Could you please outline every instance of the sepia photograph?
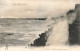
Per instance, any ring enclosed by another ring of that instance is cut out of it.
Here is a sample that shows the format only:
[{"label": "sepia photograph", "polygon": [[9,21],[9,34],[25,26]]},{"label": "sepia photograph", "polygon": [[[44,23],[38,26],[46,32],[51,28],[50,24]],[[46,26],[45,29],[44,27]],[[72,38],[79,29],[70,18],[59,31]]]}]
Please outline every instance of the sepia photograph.
[{"label": "sepia photograph", "polygon": [[0,51],[79,51],[80,49],[80,34],[79,36],[80,32],[80,1],[78,0],[0,0]]}]

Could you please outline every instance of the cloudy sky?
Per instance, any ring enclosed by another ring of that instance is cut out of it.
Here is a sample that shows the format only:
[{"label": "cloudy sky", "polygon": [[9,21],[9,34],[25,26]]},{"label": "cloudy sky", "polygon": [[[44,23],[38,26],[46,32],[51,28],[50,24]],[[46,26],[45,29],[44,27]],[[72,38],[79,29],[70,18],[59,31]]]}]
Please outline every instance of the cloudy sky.
[{"label": "cloudy sky", "polygon": [[0,17],[60,17],[58,16],[66,14],[67,11],[71,9],[74,9],[75,5],[75,4],[79,3],[79,0],[5,0],[7,1],[3,0],[0,0]]}]

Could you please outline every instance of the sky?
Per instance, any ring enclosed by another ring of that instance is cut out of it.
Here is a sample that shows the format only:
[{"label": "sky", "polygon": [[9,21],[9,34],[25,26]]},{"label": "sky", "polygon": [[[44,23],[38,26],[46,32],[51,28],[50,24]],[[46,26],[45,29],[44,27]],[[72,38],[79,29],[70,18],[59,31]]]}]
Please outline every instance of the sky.
[{"label": "sky", "polygon": [[17,18],[16,17],[20,18],[25,17],[60,17],[61,15],[65,15],[70,9],[74,9],[75,8],[75,4],[79,3],[80,1],[78,0],[5,0],[7,1],[3,0],[0,0],[0,17],[4,18],[7,17],[12,18],[13,17]]}]

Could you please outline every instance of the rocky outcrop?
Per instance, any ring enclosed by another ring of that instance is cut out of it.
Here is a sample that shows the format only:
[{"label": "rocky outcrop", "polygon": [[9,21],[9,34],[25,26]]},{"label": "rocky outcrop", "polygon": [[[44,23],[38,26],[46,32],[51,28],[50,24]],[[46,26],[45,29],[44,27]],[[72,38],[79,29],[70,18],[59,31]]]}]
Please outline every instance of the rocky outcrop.
[{"label": "rocky outcrop", "polygon": [[31,46],[45,46],[47,41],[46,36],[46,32],[42,33],[40,34],[42,35],[39,35],[40,38],[34,40],[34,44],[31,44]]}]

